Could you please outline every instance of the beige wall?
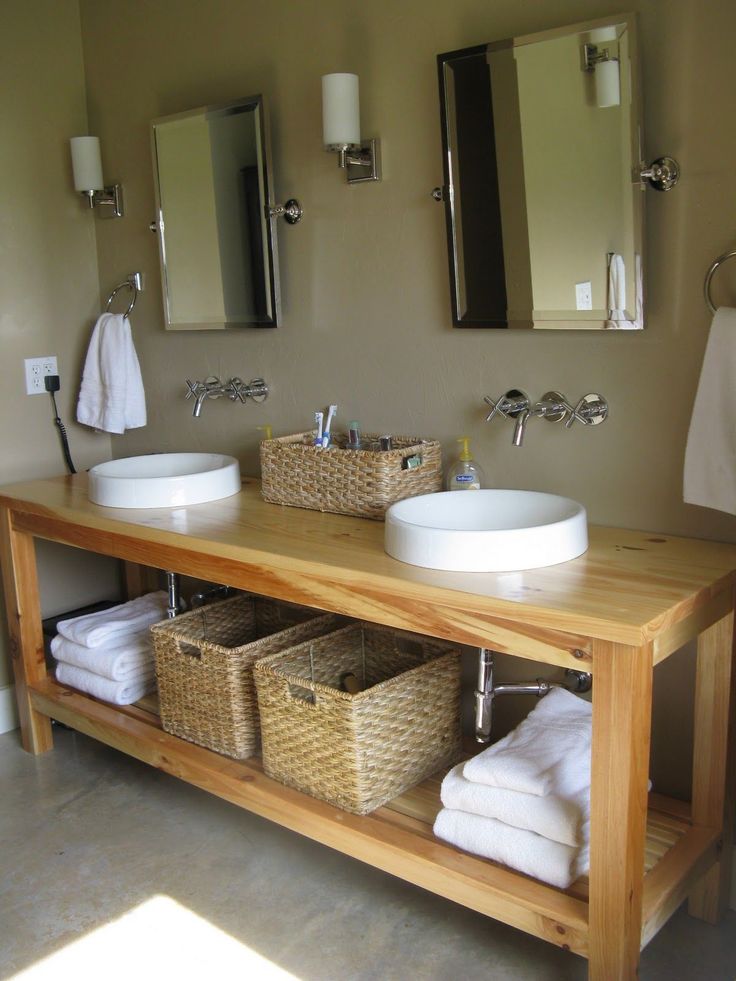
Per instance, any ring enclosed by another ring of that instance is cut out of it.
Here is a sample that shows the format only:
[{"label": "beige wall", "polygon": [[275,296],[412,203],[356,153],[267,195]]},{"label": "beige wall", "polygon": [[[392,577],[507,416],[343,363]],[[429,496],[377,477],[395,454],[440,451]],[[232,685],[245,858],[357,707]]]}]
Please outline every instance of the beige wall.
[{"label": "beige wall", "polygon": [[[48,396],[25,396],[23,358],[56,354],[63,384],[57,403],[69,430],[73,456],[78,469],[111,456],[110,439],[71,424],[83,350],[99,301],[93,217],[86,213],[72,187],[68,137],[87,133],[86,110],[78,0],[1,0],[3,54],[0,60],[0,115],[4,123],[0,158],[0,400],[0,484],[65,471]],[[61,556],[70,551],[54,545],[41,548],[42,601],[47,615],[96,599],[117,588],[116,566],[107,560],[68,561]],[[10,707],[6,624],[0,619],[0,730],[4,724],[3,706]]]},{"label": "beige wall", "polygon": [[[97,226],[100,283],[104,290],[134,268],[147,272],[149,288],[135,310],[134,329],[149,400],[149,426],[115,442],[115,455],[154,450],[201,449],[233,452],[249,473],[257,473],[258,425],[268,422],[281,434],[310,426],[313,410],[336,400],[341,423],[358,418],[365,430],[438,436],[452,454],[456,435],[467,432],[491,485],[539,489],[574,496],[586,504],[592,522],[735,541],[736,518],[682,504],[681,473],[687,426],[710,319],[701,295],[703,274],[715,256],[734,243],[731,178],[736,149],[733,90],[722,85],[731,68],[736,6],[713,0],[639,0],[647,160],[667,152],[680,160],[684,178],[671,194],[647,193],[648,329],[644,332],[521,332],[451,330],[444,215],[429,195],[442,173],[435,55],[440,52],[612,13],[609,0],[561,0],[557,3],[467,0],[376,0],[370,5],[354,0],[255,2],[178,0],[175,11],[166,0],[80,0],[91,123],[104,139],[110,171],[125,181],[127,214],[123,221]],[[300,226],[278,225],[284,323],[277,329],[174,334],[163,332],[156,241],[148,230],[153,204],[148,125],[156,116],[263,92],[270,109],[277,200],[298,196],[306,212]],[[348,70],[361,74],[363,134],[381,137],[385,177],[380,184],[347,187],[335,161],[321,149],[320,74]],[[509,424],[484,425],[483,394],[497,394],[516,386],[536,397],[555,388],[572,398],[598,390],[611,401],[610,419],[597,429],[551,427],[533,420],[522,448],[512,448]],[[683,658],[658,674],[656,711],[661,719],[653,766],[672,790],[687,793],[687,767],[666,757],[670,731],[686,729],[691,659]],[[265,406],[207,403],[198,421],[183,400],[184,379],[210,375],[265,376],[273,391]],[[730,295],[736,303],[736,278],[730,277]]]}]

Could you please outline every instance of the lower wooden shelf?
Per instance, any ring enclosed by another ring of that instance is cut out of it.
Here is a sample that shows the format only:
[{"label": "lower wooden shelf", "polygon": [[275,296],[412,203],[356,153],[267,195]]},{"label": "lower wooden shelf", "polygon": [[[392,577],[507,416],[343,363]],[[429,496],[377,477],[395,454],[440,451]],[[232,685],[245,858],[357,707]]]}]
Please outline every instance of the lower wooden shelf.
[{"label": "lower wooden shelf", "polygon": [[[587,957],[588,914],[587,879],[581,879],[565,892],[488,861],[456,850],[433,837],[432,826],[439,808],[440,777],[429,779],[366,817],[353,815],[273,781],[264,774],[258,759],[232,760],[164,732],[154,710],[155,705],[116,707],[98,701],[46,678],[30,687],[31,701],[37,711],[145,762],[272,821],[444,897]],[[693,884],[716,859],[718,833],[713,829],[692,827],[685,805],[653,794],[648,817],[642,946],[650,940],[688,894]]]}]

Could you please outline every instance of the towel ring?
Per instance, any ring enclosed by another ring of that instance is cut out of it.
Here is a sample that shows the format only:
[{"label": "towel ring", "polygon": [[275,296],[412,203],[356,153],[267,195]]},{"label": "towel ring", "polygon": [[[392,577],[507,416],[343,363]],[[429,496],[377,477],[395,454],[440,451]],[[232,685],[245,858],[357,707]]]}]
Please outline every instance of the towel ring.
[{"label": "towel ring", "polygon": [[119,291],[126,288],[131,290],[132,294],[129,304],[123,316],[128,318],[134,307],[139,293],[143,288],[142,274],[137,272],[132,274],[122,283],[116,286],[111,292],[108,298],[105,309],[109,311],[114,300]]},{"label": "towel ring", "polygon": [[711,294],[711,281],[717,269],[729,259],[736,257],[736,250],[722,254],[716,259],[710,267],[707,272],[704,283],[704,295],[706,303],[711,313],[716,314],[716,308],[713,302]]}]

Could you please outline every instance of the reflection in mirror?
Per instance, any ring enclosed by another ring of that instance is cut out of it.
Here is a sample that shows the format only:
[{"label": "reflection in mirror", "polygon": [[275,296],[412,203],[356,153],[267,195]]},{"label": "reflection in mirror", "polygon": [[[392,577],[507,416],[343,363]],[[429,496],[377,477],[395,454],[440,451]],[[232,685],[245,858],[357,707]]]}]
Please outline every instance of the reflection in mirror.
[{"label": "reflection in mirror", "polygon": [[151,125],[158,228],[166,323],[167,329],[208,329],[241,326],[277,326],[279,317],[278,275],[275,233],[267,213],[271,191],[270,158],[261,95],[222,106],[207,107],[155,120]]},{"label": "reflection in mirror", "polygon": [[463,327],[590,328],[642,329],[643,325],[642,264],[642,185],[639,177],[640,147],[635,24],[632,16],[620,16],[456,51],[438,56],[444,161],[444,192],[454,325]]}]

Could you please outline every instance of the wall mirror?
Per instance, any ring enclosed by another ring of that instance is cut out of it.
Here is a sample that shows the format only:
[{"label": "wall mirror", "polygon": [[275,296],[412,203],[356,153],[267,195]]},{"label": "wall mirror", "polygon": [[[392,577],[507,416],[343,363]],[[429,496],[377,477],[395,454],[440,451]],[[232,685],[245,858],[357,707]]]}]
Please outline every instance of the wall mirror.
[{"label": "wall mirror", "polygon": [[276,234],[267,212],[271,199],[270,154],[262,96],[258,95],[225,105],[205,107],[152,121],[152,144],[156,198],[156,219],[153,226],[158,232],[166,328],[175,330],[278,326],[280,310]]},{"label": "wall mirror", "polygon": [[636,32],[633,14],[604,19],[438,55],[445,186],[434,194],[445,204],[453,318],[455,326],[473,328],[594,328],[639,329],[643,327],[642,260],[643,212]]}]

